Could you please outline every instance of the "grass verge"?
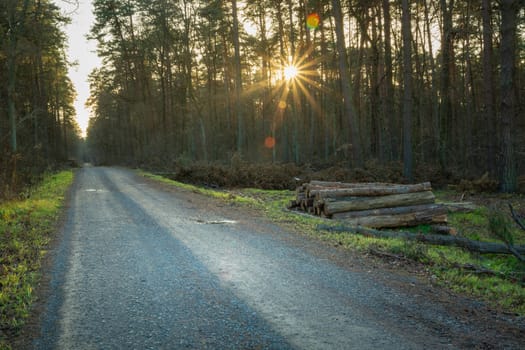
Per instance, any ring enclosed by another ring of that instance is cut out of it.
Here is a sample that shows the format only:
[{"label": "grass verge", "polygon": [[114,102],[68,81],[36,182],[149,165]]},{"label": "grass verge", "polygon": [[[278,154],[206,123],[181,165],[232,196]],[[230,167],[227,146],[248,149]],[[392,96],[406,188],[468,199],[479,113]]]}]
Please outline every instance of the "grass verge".
[{"label": "grass verge", "polygon": [[[219,191],[185,184],[141,171],[143,176],[199,193],[229,201],[246,204],[261,210],[272,220],[309,236],[346,249],[367,253],[372,252],[387,253],[388,259],[396,259],[415,262],[421,266],[435,282],[449,289],[478,298],[505,312],[525,315],[525,265],[512,255],[484,255],[472,253],[459,248],[428,245],[417,242],[410,242],[400,239],[384,239],[361,236],[350,232],[334,232],[318,230],[317,225],[327,220],[284,210],[289,202],[296,194],[292,191],[273,191],[253,189],[245,189],[230,191]],[[454,213],[449,215],[449,222],[461,234],[471,239],[477,239],[485,241],[494,241],[498,239],[491,234],[488,225],[488,207],[481,206],[472,213]],[[525,234],[513,227],[516,245],[525,243]],[[413,230],[425,233],[428,227],[422,226]],[[438,198],[452,195],[436,193]]]},{"label": "grass verge", "polygon": [[38,280],[38,273],[42,258],[51,239],[67,191],[73,180],[73,171],[63,171],[58,173],[46,175],[40,184],[26,192],[23,200],[16,200],[0,203],[0,349],[11,349],[7,340],[16,335],[29,315],[32,302],[34,298],[34,287]]}]

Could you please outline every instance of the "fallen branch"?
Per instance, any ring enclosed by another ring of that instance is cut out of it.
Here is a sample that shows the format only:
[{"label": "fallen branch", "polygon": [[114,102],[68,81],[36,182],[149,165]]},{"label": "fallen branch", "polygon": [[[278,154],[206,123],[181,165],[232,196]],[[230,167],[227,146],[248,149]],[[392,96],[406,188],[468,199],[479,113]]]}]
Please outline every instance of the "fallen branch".
[{"label": "fallen branch", "polygon": [[514,220],[522,230],[525,230],[525,224],[515,211],[512,205],[509,202],[509,206],[511,213],[511,214]]},{"label": "fallen branch", "polygon": [[515,246],[508,244],[508,248],[511,253],[519,260],[522,262],[525,262],[525,258],[522,254],[524,253],[518,251]]},{"label": "fallen branch", "polygon": [[454,269],[455,268],[467,271],[472,274],[490,276],[495,276],[506,279],[514,281],[520,283],[522,286],[525,281],[525,275],[522,273],[514,271],[515,272],[501,272],[488,269],[484,267],[478,266],[471,264],[461,264],[455,263],[451,265]]},{"label": "fallen branch", "polygon": [[[477,266],[472,264],[464,264],[455,263],[448,265],[451,267],[462,270],[467,271],[472,274],[479,275],[492,276],[496,276],[501,278],[508,279],[521,283],[525,282],[525,275],[522,273],[513,272],[507,273],[491,270],[487,268],[481,266]],[[412,261],[412,260],[402,255],[395,254],[374,249],[369,249],[368,252],[373,255],[383,258],[394,260],[398,260],[408,262]]]},{"label": "fallen branch", "polygon": [[481,242],[462,237],[454,236],[448,236],[432,234],[424,234],[401,231],[386,231],[376,230],[359,226],[333,225],[319,224],[316,229],[337,232],[348,232],[360,234],[365,236],[369,236],[383,238],[399,238],[437,245],[452,246],[461,247],[470,251],[486,254],[525,254],[525,246],[517,246],[509,247],[505,244],[489,242]]},{"label": "fallen branch", "polygon": [[478,207],[474,204],[470,202],[442,202],[440,204],[445,206],[448,210],[449,213],[462,212],[470,212],[476,210]]},{"label": "fallen branch", "polygon": [[385,258],[399,260],[407,261],[407,262],[411,260],[402,255],[394,254],[387,252],[381,251],[374,249],[369,249],[368,251],[370,254]]},{"label": "fallen branch", "polygon": [[505,277],[507,276],[503,273],[495,271],[479,266],[478,266],[471,264],[463,264],[455,263],[451,266],[458,269],[469,271],[471,273],[479,275],[485,275],[492,276]]}]

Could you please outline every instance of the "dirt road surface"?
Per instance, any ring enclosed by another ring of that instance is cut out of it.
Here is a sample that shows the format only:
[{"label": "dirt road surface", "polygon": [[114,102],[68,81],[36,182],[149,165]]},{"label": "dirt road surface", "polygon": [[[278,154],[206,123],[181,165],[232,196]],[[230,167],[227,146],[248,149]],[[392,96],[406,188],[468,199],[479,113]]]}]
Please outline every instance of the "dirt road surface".
[{"label": "dirt road surface", "polygon": [[52,253],[52,263],[47,279],[48,292],[41,302],[42,311],[31,347],[35,349],[422,349],[520,349],[525,345],[524,319],[495,312],[480,303],[456,296],[432,285],[427,278],[386,268],[371,259],[346,252],[283,229],[246,209],[186,191],[151,182],[126,169],[102,167],[86,167],[78,171],[60,240]]}]

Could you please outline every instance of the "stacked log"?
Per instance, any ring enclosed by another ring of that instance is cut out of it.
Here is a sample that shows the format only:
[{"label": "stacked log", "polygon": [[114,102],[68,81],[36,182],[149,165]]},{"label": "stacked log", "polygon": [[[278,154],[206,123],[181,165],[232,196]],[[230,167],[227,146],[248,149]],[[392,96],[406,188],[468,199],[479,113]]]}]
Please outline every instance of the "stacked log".
[{"label": "stacked log", "polygon": [[308,213],[324,217],[342,220],[349,224],[365,226],[373,228],[387,228],[409,226],[416,226],[422,224],[441,224],[447,221],[447,209],[444,205],[436,204],[430,182],[409,185],[403,184],[379,183],[352,183],[313,181],[301,185],[296,192],[296,198],[290,205]]}]

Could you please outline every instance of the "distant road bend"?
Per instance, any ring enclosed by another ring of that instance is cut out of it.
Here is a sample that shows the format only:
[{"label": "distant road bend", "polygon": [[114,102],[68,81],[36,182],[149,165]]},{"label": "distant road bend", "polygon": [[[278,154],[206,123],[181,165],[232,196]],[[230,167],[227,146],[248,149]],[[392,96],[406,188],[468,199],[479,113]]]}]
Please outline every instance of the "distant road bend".
[{"label": "distant road bend", "polygon": [[41,319],[40,332],[31,345],[36,349],[404,349],[520,348],[524,343],[524,325],[502,315],[485,317],[485,306],[450,295],[434,287],[424,279],[367,264],[365,257],[358,257],[291,232],[287,232],[261,217],[244,213],[244,209],[149,181],[126,169],[103,167],[86,167],[78,171],[61,239],[55,250],[49,285],[50,290]]}]

